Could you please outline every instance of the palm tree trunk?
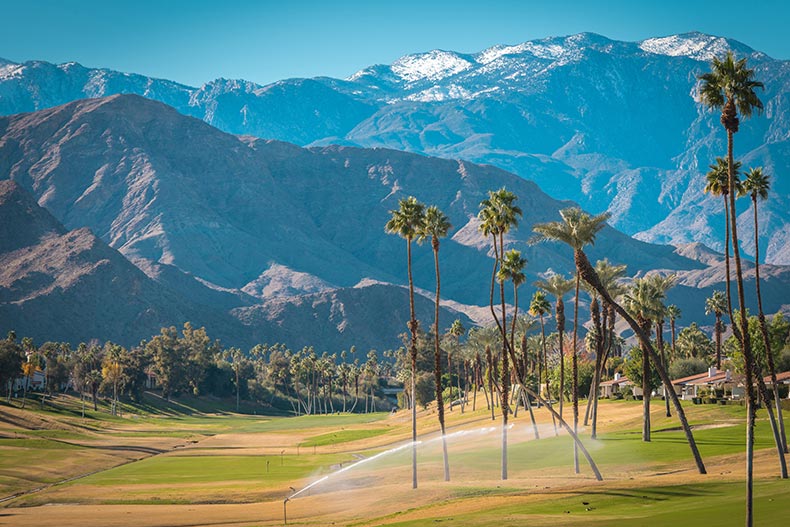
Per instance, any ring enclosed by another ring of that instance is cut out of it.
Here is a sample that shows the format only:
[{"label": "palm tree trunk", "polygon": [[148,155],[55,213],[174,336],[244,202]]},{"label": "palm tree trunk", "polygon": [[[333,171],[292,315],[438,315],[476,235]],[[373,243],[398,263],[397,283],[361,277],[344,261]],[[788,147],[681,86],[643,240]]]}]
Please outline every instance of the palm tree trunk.
[{"label": "palm tree trunk", "polygon": [[495,407],[493,386],[494,364],[493,357],[489,344],[486,347],[486,355],[488,366],[487,370],[488,392],[489,390],[490,405],[492,420],[495,420]]},{"label": "palm tree trunk", "polygon": [[716,312],[715,333],[716,355],[716,366],[717,370],[721,370],[721,344],[722,328],[721,317],[720,313]]},{"label": "palm tree trunk", "polygon": [[564,390],[565,378],[565,373],[564,366],[565,362],[563,341],[564,339],[565,319],[564,310],[564,303],[561,297],[558,297],[556,305],[556,318],[557,322],[558,338],[560,365],[560,379],[559,394],[558,398],[559,402],[559,414],[561,418],[563,415]]},{"label": "palm tree trunk", "polygon": [[[756,292],[758,304],[758,316],[766,354],[769,371],[771,376],[773,397],[778,421],[782,450],[788,454],[788,446],[784,423],[783,415],[776,376],[776,370],[774,362],[770,339],[761,300],[759,252],[758,220],[757,199],[755,193],[752,196],[754,215],[755,270],[755,278]],[[766,400],[766,407],[770,404]]]},{"label": "palm tree trunk", "polygon": [[407,264],[409,288],[410,315],[409,326],[411,339],[410,344],[411,366],[411,409],[412,431],[412,488],[417,489],[417,436],[416,413],[416,382],[417,360],[417,323],[415,314],[413,276],[412,278],[411,238],[407,238]]},{"label": "palm tree trunk", "polygon": [[725,213],[725,287],[728,309],[728,315],[730,320],[730,324],[734,325],[730,280],[731,282],[729,247],[730,249],[730,206],[728,200],[728,193],[723,194]]},{"label": "palm tree trunk", "polygon": [[[656,343],[659,348],[661,361],[664,369],[668,371],[669,365],[666,354],[663,336],[663,320],[659,319],[656,323]],[[671,413],[668,394],[666,393],[666,389],[664,389],[665,413],[666,417],[671,417]]]},{"label": "palm tree trunk", "polygon": [[[642,438],[643,442],[651,442],[650,404],[650,398],[652,389],[650,383],[650,368],[649,355],[643,344],[642,347],[642,380],[643,402],[643,423]],[[637,323],[640,323],[643,332],[649,334],[650,321],[641,320],[637,317]]]},{"label": "palm tree trunk", "polygon": [[[578,433],[579,410],[578,405],[578,361],[577,352],[578,330],[578,310],[580,283],[580,277],[577,271],[575,279],[574,314],[573,340],[572,347],[573,352],[572,361],[572,400],[573,422],[574,433]],[[580,471],[579,464],[579,457],[578,446],[574,442],[574,470],[577,475]]]},{"label": "palm tree trunk", "polygon": [[669,393],[674,407],[690,448],[700,475],[707,473],[684,411],[672,387],[672,383],[666,371],[660,363],[657,355],[651,345],[649,337],[623,307],[616,303],[601,283],[594,269],[590,263],[585,253],[581,250],[574,250],[574,257],[577,268],[583,279],[597,291],[605,301],[611,305],[615,310],[629,325],[646,348],[651,358],[654,362],[658,373]]},{"label": "palm tree trunk", "polygon": [[[738,295],[741,330],[741,344],[745,365],[745,377],[747,397],[747,438],[746,467],[747,485],[746,494],[747,504],[746,525],[750,527],[753,523],[753,467],[754,445],[754,430],[756,414],[756,400],[754,386],[754,358],[752,353],[745,302],[742,270],[737,231],[737,213],[735,205],[734,179],[733,138],[733,129],[727,128],[728,148],[728,181],[730,209],[731,234],[736,271],[736,282]],[[731,99],[725,106],[731,105],[734,113],[734,104]]]},{"label": "palm tree trunk", "polygon": [[[501,330],[503,339],[502,361],[501,382],[502,386],[501,395],[501,409],[503,417],[502,426],[502,459],[501,474],[502,480],[507,480],[508,475],[507,466],[507,426],[509,414],[510,369],[507,350],[508,344],[506,309],[504,286],[504,280],[500,280],[500,294],[502,318],[500,330]],[[504,256],[503,234],[500,230],[500,254]],[[513,365],[516,366],[515,353],[514,355]]]},{"label": "palm tree trunk", "polygon": [[434,237],[432,242],[434,257],[436,280],[435,309],[434,338],[435,342],[434,372],[438,417],[441,429],[444,470],[444,481],[450,481],[449,463],[447,449],[444,409],[442,389],[441,353],[439,341],[439,324],[440,302],[440,275],[438,254],[439,248],[438,238]]}]

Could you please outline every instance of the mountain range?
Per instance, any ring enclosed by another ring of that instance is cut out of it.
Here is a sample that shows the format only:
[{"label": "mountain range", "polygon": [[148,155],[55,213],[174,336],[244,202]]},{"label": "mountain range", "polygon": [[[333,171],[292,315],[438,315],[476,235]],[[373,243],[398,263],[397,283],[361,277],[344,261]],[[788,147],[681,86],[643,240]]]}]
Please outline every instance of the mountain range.
[{"label": "mountain range", "polygon": [[[735,40],[694,32],[627,43],[589,33],[491,47],[473,54],[439,50],[405,56],[388,65],[370,66],[343,80],[330,78],[290,79],[263,86],[244,80],[217,79],[199,87],[103,69],[90,69],[75,63],[55,65],[35,60],[22,65],[0,60],[0,114],[34,111],[84,98],[130,92],[158,100],[229,133],[280,140],[303,146],[339,145],[388,148],[496,166],[535,182],[553,198],[573,200],[592,212],[612,211],[612,226],[645,241],[676,244],[700,242],[721,251],[724,220],[719,201],[702,193],[707,166],[726,151],[725,135],[714,112],[706,111],[697,101],[697,75],[707,70],[710,59],[730,49],[756,69],[756,78],[765,83],[765,114],[744,121],[735,139],[735,154],[747,166],[763,165],[774,183],[769,200],[761,207],[761,242],[766,262],[790,265],[790,187],[782,175],[790,171],[790,61],[776,60]],[[751,214],[747,200],[742,202],[739,216],[745,253],[754,254]]]},{"label": "mountain range", "polygon": [[[536,184],[495,167],[387,149],[344,146],[302,147],[284,142],[228,134],[161,103],[134,94],[76,101],[52,108],[0,118],[0,180],[0,212],[3,216],[0,237],[0,330],[15,329],[21,334],[75,342],[93,337],[134,344],[165,326],[191,321],[229,345],[249,346],[257,342],[285,342],[293,347],[313,344],[320,350],[335,351],[352,346],[382,349],[398,347],[408,317],[404,240],[384,233],[384,224],[400,198],[410,195],[445,210],[455,228],[441,244],[443,327],[459,317],[466,327],[485,322],[491,264],[490,243],[478,233],[477,210],[487,191],[505,186],[518,195],[524,216],[507,241],[527,256],[527,284],[549,271],[569,272],[573,266],[571,250],[556,243],[528,244],[533,223],[559,219],[558,210],[572,204],[549,197]],[[700,319],[705,296],[720,285],[723,269],[722,256],[698,243],[681,247],[645,243],[607,226],[589,250],[590,256],[627,264],[631,275],[657,269],[678,273],[681,283],[669,296],[685,310],[689,320]],[[429,246],[414,247],[414,275],[418,293],[418,316],[426,329],[432,321],[433,257]],[[767,282],[765,304],[769,313],[783,307],[790,284],[789,267],[768,265],[761,269]],[[523,311],[533,289],[529,284],[520,295]]]}]

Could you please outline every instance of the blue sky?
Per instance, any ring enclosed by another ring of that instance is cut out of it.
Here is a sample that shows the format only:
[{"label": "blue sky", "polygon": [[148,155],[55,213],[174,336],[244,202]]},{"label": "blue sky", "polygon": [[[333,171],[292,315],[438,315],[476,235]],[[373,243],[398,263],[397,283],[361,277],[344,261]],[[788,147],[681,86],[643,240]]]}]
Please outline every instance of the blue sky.
[{"label": "blue sky", "polygon": [[[776,58],[790,59],[790,40],[784,37],[790,9],[783,1],[737,2],[722,0],[717,2],[668,0],[662,2],[616,1],[454,1],[404,0],[386,3],[375,0],[319,1],[277,0],[241,1],[119,0],[0,0],[0,16],[3,20],[0,36],[0,57],[19,62],[36,59],[58,62],[77,61],[87,66],[102,67],[166,78],[196,86],[218,77],[241,78],[264,84],[283,78],[321,76],[345,77],[370,64],[388,63],[405,54],[438,48],[472,53],[499,43],[512,44],[532,39],[591,31],[619,40],[635,40],[696,30],[737,39]],[[754,10],[750,16],[743,6]]]}]

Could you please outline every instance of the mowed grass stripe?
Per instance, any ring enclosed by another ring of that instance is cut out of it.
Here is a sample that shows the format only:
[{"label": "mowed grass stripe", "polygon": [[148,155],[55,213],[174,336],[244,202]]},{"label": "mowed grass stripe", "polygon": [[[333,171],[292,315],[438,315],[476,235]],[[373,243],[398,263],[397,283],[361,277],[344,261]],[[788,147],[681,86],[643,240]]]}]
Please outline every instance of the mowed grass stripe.
[{"label": "mowed grass stripe", "polygon": [[159,456],[118,467],[79,480],[81,485],[109,486],[152,485],[169,485],[203,483],[225,483],[229,481],[281,482],[292,481],[314,474],[319,474],[330,471],[331,467],[351,460],[351,456],[340,454],[329,454],[325,455],[223,456],[218,455],[204,456]]},{"label": "mowed grass stripe", "polygon": [[389,429],[383,428],[377,429],[365,429],[343,430],[328,433],[315,436],[299,444],[300,447],[325,446],[366,439],[382,435],[390,431]]}]

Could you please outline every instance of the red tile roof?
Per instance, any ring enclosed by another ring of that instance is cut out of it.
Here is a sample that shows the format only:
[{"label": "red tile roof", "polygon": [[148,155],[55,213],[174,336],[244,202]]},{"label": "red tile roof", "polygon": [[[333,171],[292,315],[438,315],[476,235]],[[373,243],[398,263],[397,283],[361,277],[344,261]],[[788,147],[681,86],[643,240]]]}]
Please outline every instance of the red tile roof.
[{"label": "red tile roof", "polygon": [[[790,371],[786,372],[776,373],[777,382],[786,382],[790,381]],[[772,381],[771,376],[769,375],[764,378],[764,382],[769,383],[773,382]]]},{"label": "red tile roof", "polygon": [[700,378],[689,381],[688,380],[688,384],[695,385],[702,385],[719,383],[728,381],[727,377],[729,372],[721,372],[716,375],[712,377],[708,377],[707,374]]},{"label": "red tile roof", "polygon": [[685,384],[691,381],[699,379],[708,376],[708,372],[700,373],[678,379],[672,380],[672,384]]}]

